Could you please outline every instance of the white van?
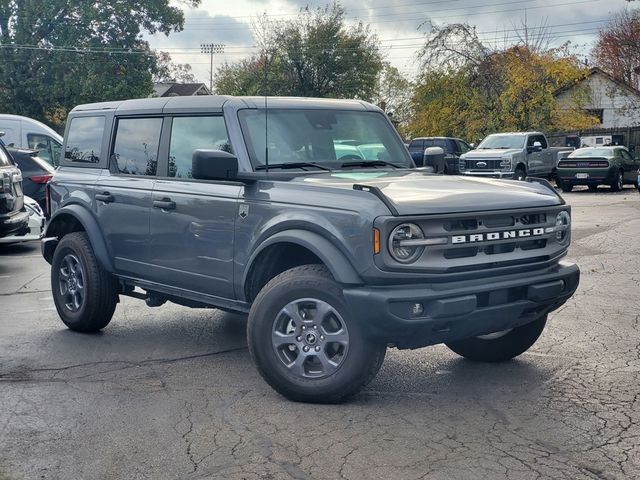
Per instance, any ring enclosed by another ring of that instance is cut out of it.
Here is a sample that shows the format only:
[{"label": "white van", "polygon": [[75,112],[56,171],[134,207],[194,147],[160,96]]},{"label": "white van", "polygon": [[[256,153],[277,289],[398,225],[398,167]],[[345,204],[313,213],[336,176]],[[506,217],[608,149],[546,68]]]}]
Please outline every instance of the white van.
[{"label": "white van", "polygon": [[58,166],[63,138],[48,126],[36,120],[26,117],[7,114],[0,114],[0,139],[5,145],[23,148],[31,148],[39,151],[39,156],[54,166]]}]

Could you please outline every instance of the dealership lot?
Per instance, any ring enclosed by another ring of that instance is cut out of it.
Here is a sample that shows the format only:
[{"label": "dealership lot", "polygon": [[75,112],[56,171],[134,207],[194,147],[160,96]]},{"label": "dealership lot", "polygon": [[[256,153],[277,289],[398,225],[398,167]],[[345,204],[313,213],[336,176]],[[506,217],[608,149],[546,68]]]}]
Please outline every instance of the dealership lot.
[{"label": "dealership lot", "polygon": [[1,248],[0,261],[0,479],[235,478],[355,479],[380,478],[406,479],[549,478],[586,479],[634,478],[640,468],[640,194],[629,186],[621,193],[580,189],[564,195],[573,208],[573,242],[569,257],[580,265],[583,279],[576,295],[553,315],[537,345],[517,360],[499,365],[472,364],[441,346],[413,351],[390,350],[380,374],[363,392],[346,405],[330,406],[297,404],[286,401],[264,383],[250,361],[244,337],[244,318],[214,310],[193,310],[172,305],[151,309],[138,300],[123,299],[110,325],[99,335],[83,335],[66,330],[57,317],[49,289],[49,267],[40,256],[38,244]]}]

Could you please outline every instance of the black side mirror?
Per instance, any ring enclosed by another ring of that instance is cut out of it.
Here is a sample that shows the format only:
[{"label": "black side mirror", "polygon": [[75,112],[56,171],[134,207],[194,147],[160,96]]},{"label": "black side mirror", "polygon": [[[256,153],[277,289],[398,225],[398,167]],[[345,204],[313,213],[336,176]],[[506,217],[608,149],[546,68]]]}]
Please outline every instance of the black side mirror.
[{"label": "black side mirror", "polygon": [[238,161],[235,156],[227,152],[220,150],[194,150],[192,158],[192,176],[194,179],[207,180],[232,180],[236,179],[238,172]]}]

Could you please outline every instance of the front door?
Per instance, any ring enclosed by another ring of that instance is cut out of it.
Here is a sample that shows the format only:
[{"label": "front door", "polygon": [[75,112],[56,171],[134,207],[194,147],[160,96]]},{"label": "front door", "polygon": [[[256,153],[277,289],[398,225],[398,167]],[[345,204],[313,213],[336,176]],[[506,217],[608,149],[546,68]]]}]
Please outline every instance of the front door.
[{"label": "front door", "polygon": [[156,177],[159,142],[163,119],[158,117],[122,118],[116,120],[116,131],[110,157],[110,168],[102,172],[95,186],[95,198],[98,217],[117,272],[123,274],[141,278],[147,278],[149,257],[149,227],[152,192]]},{"label": "front door", "polygon": [[234,238],[235,219],[238,215],[238,200],[244,186],[234,182],[194,180],[191,175],[191,160],[194,149],[215,149],[232,152],[222,115],[203,116],[178,116],[166,119],[171,123],[168,135],[170,139],[168,162],[162,177],[156,183],[153,193],[150,228],[151,238],[150,252],[152,280],[161,283],[168,283],[186,290],[204,293],[225,298],[234,298],[233,278]]}]

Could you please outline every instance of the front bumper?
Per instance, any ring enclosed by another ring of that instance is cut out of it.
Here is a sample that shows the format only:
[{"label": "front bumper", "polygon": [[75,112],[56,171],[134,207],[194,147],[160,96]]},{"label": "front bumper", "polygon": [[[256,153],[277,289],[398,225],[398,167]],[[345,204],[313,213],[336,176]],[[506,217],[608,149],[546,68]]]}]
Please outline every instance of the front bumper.
[{"label": "front bumper", "polygon": [[492,178],[503,178],[512,179],[515,173],[511,171],[497,171],[493,170],[489,171],[482,171],[466,170],[461,172],[461,175],[476,176]]},{"label": "front bumper", "polygon": [[0,244],[8,244],[39,240],[44,236],[45,221],[44,217],[39,215],[30,215],[28,223],[28,229],[22,231],[15,234],[0,238]]},{"label": "front bumper", "polygon": [[[415,348],[477,336],[520,326],[535,320],[559,307],[573,295],[579,284],[579,268],[574,264],[563,261],[540,271],[522,273],[493,278],[472,280],[453,284],[424,284],[347,288],[343,292],[352,313],[374,340],[394,344],[399,348]],[[416,304],[423,306],[423,313],[413,315],[413,309]]]}]

